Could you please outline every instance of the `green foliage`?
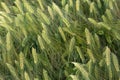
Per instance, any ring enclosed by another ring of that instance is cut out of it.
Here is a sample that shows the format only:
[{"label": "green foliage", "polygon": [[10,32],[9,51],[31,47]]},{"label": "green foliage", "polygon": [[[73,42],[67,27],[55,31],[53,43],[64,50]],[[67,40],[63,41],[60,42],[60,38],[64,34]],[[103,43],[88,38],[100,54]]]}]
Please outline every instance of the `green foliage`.
[{"label": "green foliage", "polygon": [[9,0],[9,2],[6,0],[0,0],[0,58],[0,79],[3,80],[120,80],[120,69],[119,65],[120,59],[117,57],[120,57],[120,27],[119,29],[120,23],[120,9],[119,0],[58,0],[58,2],[55,0]]}]

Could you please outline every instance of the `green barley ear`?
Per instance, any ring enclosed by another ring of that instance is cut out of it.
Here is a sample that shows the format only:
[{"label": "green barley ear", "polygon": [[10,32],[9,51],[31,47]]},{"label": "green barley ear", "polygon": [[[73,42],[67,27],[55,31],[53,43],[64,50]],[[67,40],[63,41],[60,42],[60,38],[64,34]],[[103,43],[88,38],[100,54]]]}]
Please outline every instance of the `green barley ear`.
[{"label": "green barley ear", "polygon": [[50,23],[50,21],[46,14],[44,14],[39,8],[38,10],[41,16],[45,22],[46,23],[49,25]]},{"label": "green barley ear", "polygon": [[7,5],[3,2],[1,2],[1,4],[4,10],[8,13],[10,13],[10,11]]},{"label": "green barley ear", "polygon": [[48,37],[48,32],[47,32],[44,30],[42,30],[42,37],[48,45],[49,43],[50,45],[51,41],[49,35]]},{"label": "green barley ear", "polygon": [[107,23],[108,21],[107,17],[104,15],[102,15],[102,18],[103,22]]},{"label": "green barley ear", "polygon": [[70,25],[69,21],[65,18],[63,16],[62,20],[66,25],[69,29]]},{"label": "green barley ear", "polygon": [[119,64],[117,56],[113,53],[112,54],[112,60],[114,65],[117,72],[119,72],[120,70]]},{"label": "green barley ear", "polygon": [[69,3],[70,7],[73,7],[73,0],[69,0]]},{"label": "green barley ear", "polygon": [[36,54],[36,49],[32,48],[32,54],[34,59],[34,63],[37,64],[38,60],[37,53]]},{"label": "green barley ear", "polygon": [[44,1],[40,0],[37,0],[39,4],[42,11],[44,11],[43,3],[42,2]]},{"label": "green barley ear", "polygon": [[6,36],[6,46],[8,53],[10,51],[12,47],[11,46],[12,42],[11,44],[11,35],[9,31]]},{"label": "green barley ear", "polygon": [[36,80],[40,80],[42,79],[36,78],[33,79]]},{"label": "green barley ear", "polygon": [[80,0],[76,0],[76,11],[79,11],[80,9]]},{"label": "green barley ear", "polygon": [[106,13],[108,18],[111,22],[113,19],[113,17],[111,12],[108,8],[106,11]]},{"label": "green barley ear", "polygon": [[78,47],[80,46],[76,46],[76,48],[81,60],[82,60],[83,64],[85,62],[85,58],[83,53],[82,53],[80,48]]},{"label": "green barley ear", "polygon": [[58,6],[53,2],[53,8],[63,19],[64,16],[62,12]]},{"label": "green barley ear", "polygon": [[22,71],[24,68],[24,54],[21,52],[20,52],[19,57],[20,63],[20,67]]},{"label": "green barley ear", "polygon": [[89,21],[96,26],[97,24],[97,22],[92,18],[88,18]]},{"label": "green barley ear", "polygon": [[111,0],[109,2],[109,6],[112,11],[113,9],[113,1]]},{"label": "green barley ear", "polygon": [[77,76],[78,75],[71,75],[69,76],[73,79],[71,80],[79,80]]},{"label": "green barley ear", "polygon": [[48,5],[48,11],[52,19],[54,19],[53,11]]},{"label": "green barley ear", "polygon": [[108,30],[111,30],[111,27],[107,24],[103,22],[99,22],[98,25]]},{"label": "green barley ear", "polygon": [[96,34],[95,33],[94,37],[96,44],[98,48],[99,50],[101,46],[100,44],[100,40],[98,35]]},{"label": "green barley ear", "polygon": [[67,4],[66,3],[65,8],[66,13],[69,13],[69,5]]},{"label": "green barley ear", "polygon": [[97,0],[98,7],[101,8],[102,6],[102,4],[100,0]]},{"label": "green barley ear", "polygon": [[49,76],[48,75],[47,71],[44,69],[43,68],[43,72],[44,80],[51,80]]},{"label": "green barley ear", "polygon": [[27,72],[25,70],[24,74],[25,80],[30,80],[30,78]]},{"label": "green barley ear", "polygon": [[62,7],[63,6],[65,6],[66,2],[66,0],[61,0]]},{"label": "green barley ear", "polygon": [[111,61],[110,57],[111,51],[110,50],[107,46],[106,49],[104,53],[105,53],[106,57],[106,63],[108,67],[111,63]]},{"label": "green barley ear", "polygon": [[93,50],[91,50],[87,48],[87,52],[90,58],[93,62],[96,62],[96,60],[92,51]]},{"label": "green barley ear", "polygon": [[59,32],[64,41],[66,42],[66,38],[64,33],[61,27],[58,27]]},{"label": "green barley ear", "polygon": [[87,28],[85,30],[86,40],[88,45],[91,45],[91,34]]},{"label": "green barley ear", "polygon": [[85,68],[83,67],[84,66],[76,62],[72,62],[77,69],[81,72],[85,80],[90,80],[89,74],[86,69],[85,71]]},{"label": "green barley ear", "polygon": [[75,45],[75,37],[73,37],[70,42],[69,48],[69,52],[70,54],[73,50]]},{"label": "green barley ear", "polygon": [[10,71],[10,72],[14,78],[16,80],[20,80],[18,77],[16,72],[13,66],[7,63],[6,64],[7,66]]},{"label": "green barley ear", "polygon": [[96,11],[95,4],[93,1],[90,5],[90,13],[92,13]]},{"label": "green barley ear", "polygon": [[17,7],[22,14],[24,13],[23,8],[23,4],[20,3],[23,3],[19,0],[15,0],[15,3]]},{"label": "green barley ear", "polygon": [[[11,17],[10,17],[8,13],[4,12],[2,12],[0,13],[1,17],[5,17],[5,21],[7,21],[8,20],[11,24],[13,21]],[[4,24],[5,24],[5,23],[4,22]]]},{"label": "green barley ear", "polygon": [[25,0],[22,0],[24,4],[24,6],[28,12],[33,13],[34,13],[34,9],[33,8],[30,4],[29,1]]},{"label": "green barley ear", "polygon": [[109,48],[107,46],[106,49],[104,52],[106,56],[106,63],[109,74],[109,80],[112,80],[113,74],[112,76],[113,72],[112,74],[112,69],[111,64],[112,66],[111,61],[111,52]]},{"label": "green barley ear", "polygon": [[45,48],[42,37],[39,35],[38,36],[38,41],[40,46],[43,51]]}]

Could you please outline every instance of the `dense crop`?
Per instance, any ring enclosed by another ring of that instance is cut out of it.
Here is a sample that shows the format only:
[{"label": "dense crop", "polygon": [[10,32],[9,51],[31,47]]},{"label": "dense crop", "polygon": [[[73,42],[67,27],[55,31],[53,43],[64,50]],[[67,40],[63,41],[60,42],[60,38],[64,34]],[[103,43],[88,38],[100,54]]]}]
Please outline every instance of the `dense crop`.
[{"label": "dense crop", "polygon": [[119,67],[120,58],[119,60],[120,54],[120,0],[8,0],[0,0],[0,58],[0,80],[120,80],[120,65]]}]

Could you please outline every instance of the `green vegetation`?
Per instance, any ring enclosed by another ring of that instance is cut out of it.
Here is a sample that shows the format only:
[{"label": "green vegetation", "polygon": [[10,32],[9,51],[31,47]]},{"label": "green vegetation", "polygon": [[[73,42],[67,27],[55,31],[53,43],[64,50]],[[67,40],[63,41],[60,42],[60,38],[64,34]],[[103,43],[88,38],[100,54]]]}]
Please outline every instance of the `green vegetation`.
[{"label": "green vegetation", "polygon": [[0,0],[0,58],[0,80],[120,80],[120,65],[119,67],[120,58],[119,60],[120,54],[120,0],[8,0]]}]

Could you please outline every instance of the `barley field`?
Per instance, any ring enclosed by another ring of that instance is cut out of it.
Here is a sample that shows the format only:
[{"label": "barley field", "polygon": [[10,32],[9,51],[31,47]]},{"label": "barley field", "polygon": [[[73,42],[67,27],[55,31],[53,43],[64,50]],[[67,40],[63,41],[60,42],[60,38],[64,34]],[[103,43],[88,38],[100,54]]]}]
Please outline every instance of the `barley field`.
[{"label": "barley field", "polygon": [[0,80],[120,80],[120,0],[0,0]]}]

